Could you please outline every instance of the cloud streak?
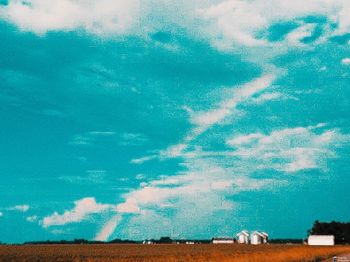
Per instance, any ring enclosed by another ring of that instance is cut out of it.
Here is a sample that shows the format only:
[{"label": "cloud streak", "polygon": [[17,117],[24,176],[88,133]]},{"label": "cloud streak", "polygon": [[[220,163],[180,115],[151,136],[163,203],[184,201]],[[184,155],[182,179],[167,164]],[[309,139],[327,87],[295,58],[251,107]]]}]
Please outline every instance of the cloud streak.
[{"label": "cloud streak", "polygon": [[74,206],[72,209],[64,211],[62,215],[55,211],[53,214],[43,218],[41,222],[42,226],[46,228],[53,226],[62,226],[71,223],[75,223],[80,222],[86,219],[93,214],[97,214],[105,212],[114,208],[114,205],[105,204],[101,204],[96,202],[95,198],[87,197],[74,202]]},{"label": "cloud streak", "polygon": [[119,215],[115,215],[105,224],[100,232],[95,236],[95,240],[100,241],[106,241],[112,234],[117,226],[120,222],[122,217]]},{"label": "cloud streak", "polygon": [[30,208],[30,206],[25,204],[23,205],[16,205],[7,209],[7,210],[14,211],[18,211],[23,213],[27,212]]},{"label": "cloud streak", "polygon": [[166,149],[161,151],[159,155],[155,154],[131,160],[131,163],[137,164],[141,164],[147,161],[157,158],[163,159],[181,157],[191,142],[215,125],[220,123],[233,113],[237,105],[244,102],[248,99],[271,86],[271,85],[276,78],[275,74],[271,73],[269,74],[265,74],[241,86],[231,88],[228,94],[229,98],[222,101],[220,104],[213,108],[205,111],[195,112],[187,107],[187,110],[190,115],[190,121],[193,126],[184,138],[183,141],[178,144],[172,145]]}]

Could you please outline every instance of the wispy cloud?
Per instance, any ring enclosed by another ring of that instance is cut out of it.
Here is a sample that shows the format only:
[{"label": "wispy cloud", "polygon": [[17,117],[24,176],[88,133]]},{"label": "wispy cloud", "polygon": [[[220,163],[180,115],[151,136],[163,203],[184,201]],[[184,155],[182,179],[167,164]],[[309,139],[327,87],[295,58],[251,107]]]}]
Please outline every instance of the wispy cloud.
[{"label": "wispy cloud", "polygon": [[164,156],[171,157],[175,157],[180,155],[182,151],[187,148],[187,144],[194,140],[213,126],[220,123],[227,117],[233,113],[237,105],[243,102],[252,96],[271,86],[276,77],[274,74],[266,74],[258,78],[239,87],[235,87],[231,89],[231,94],[227,94],[228,98],[224,100],[216,107],[207,111],[195,112],[190,113],[190,121],[194,126],[186,136],[184,139],[183,143],[169,147],[163,154]]},{"label": "wispy cloud", "polygon": [[110,137],[115,136],[116,133],[112,131],[92,131],[81,134],[77,134],[73,136],[69,142],[70,145],[85,146],[90,146],[95,144],[98,139],[106,138]]},{"label": "wispy cloud", "polygon": [[[31,31],[37,34],[42,35],[50,31],[73,31],[82,30],[103,37],[113,35],[133,35],[144,36],[151,31],[162,30],[164,24],[173,24],[183,28],[187,28],[188,32],[201,38],[206,38],[214,45],[222,49],[231,49],[237,46],[249,46],[247,47],[277,45],[263,37],[262,31],[266,32],[271,25],[283,21],[300,20],[309,16],[318,16],[327,17],[324,33],[325,38],[349,32],[350,22],[347,15],[350,5],[346,0],[316,0],[305,3],[301,0],[291,1],[271,1],[255,0],[251,1],[237,0],[223,0],[211,2],[191,0],[184,2],[165,1],[158,3],[161,13],[155,9],[153,1],[131,0],[126,2],[121,0],[80,1],[66,0],[53,0],[49,3],[44,0],[9,0],[7,5],[0,6],[0,17],[16,25],[22,30]],[[294,46],[300,47],[302,39],[313,34],[315,29],[315,23],[302,23],[288,35],[283,44],[290,47]],[[180,15],[183,19],[174,19]],[[169,48],[174,46],[164,44]],[[153,19],[148,19],[151,14]],[[141,21],[143,26],[139,27]]]},{"label": "wispy cloud", "polygon": [[141,164],[148,161],[155,159],[159,157],[158,154],[154,154],[154,155],[145,156],[138,158],[132,159],[130,162],[130,163],[135,164]]},{"label": "wispy cloud", "polygon": [[220,123],[233,113],[237,105],[243,102],[262,91],[271,86],[276,77],[273,73],[269,74],[266,74],[256,79],[241,86],[231,88],[227,95],[227,98],[222,101],[211,109],[205,111],[195,112],[191,109],[187,107],[186,108],[190,115],[190,122],[194,125],[184,138],[183,141],[178,144],[172,145],[158,154],[155,154],[131,160],[131,163],[138,164],[157,158],[163,159],[180,157],[187,148],[189,143],[195,140],[199,136],[208,130],[213,126]]},{"label": "wispy cloud", "polygon": [[109,131],[91,131],[87,133],[88,135],[93,136],[101,136],[103,137],[108,136],[106,137],[111,136],[115,135],[115,132]]},{"label": "wispy cloud", "polygon": [[62,176],[58,178],[60,179],[67,182],[76,184],[87,183],[100,184],[105,182],[105,178],[107,173],[106,170],[87,170],[85,175],[83,176],[78,175],[76,176]]},{"label": "wispy cloud", "polygon": [[37,220],[40,218],[38,216],[34,215],[35,216],[30,216],[26,217],[26,219],[27,221],[32,223],[37,222]]},{"label": "wispy cloud", "polygon": [[69,142],[70,145],[77,145],[82,146],[91,145],[93,140],[90,137],[81,135],[74,135]]},{"label": "wispy cloud", "polygon": [[222,121],[226,117],[231,114],[233,109],[240,103],[257,93],[269,87],[275,79],[277,77],[273,74],[266,74],[240,87],[231,89],[231,98],[223,101],[215,108],[207,111],[197,112],[192,113],[191,117],[191,121],[195,126],[192,131],[196,136],[204,132],[212,126]]},{"label": "wispy cloud", "polygon": [[65,225],[71,223],[76,223],[88,219],[90,215],[102,213],[113,209],[114,207],[113,205],[105,204],[101,204],[96,202],[95,198],[87,197],[74,202],[74,206],[72,209],[64,211],[62,214],[55,212],[53,214],[43,218],[41,222],[42,226],[45,228],[53,226],[60,226]]},{"label": "wispy cloud", "polygon": [[[172,210],[171,221],[178,221],[179,224],[184,223],[188,226],[188,215],[183,214],[191,207],[206,215],[221,210],[225,210],[232,214],[238,204],[227,199],[227,197],[246,191],[273,190],[292,183],[286,173],[296,173],[303,170],[316,169],[327,170],[327,159],[337,157],[335,149],[349,141],[349,136],[341,133],[339,129],[327,128],[327,124],[321,123],[312,126],[276,129],[269,132],[260,132],[244,134],[238,134],[226,137],[226,142],[229,147],[226,151],[205,151],[198,145],[195,150],[189,149],[184,150],[183,144],[175,145],[168,155],[162,157],[167,157],[180,155],[183,159],[182,166],[185,170],[169,176],[161,176],[157,179],[142,183],[139,188],[124,195],[125,200],[116,207],[118,214],[131,214],[132,217],[128,223],[132,227],[141,222],[145,228],[149,217],[164,222],[164,227],[168,227],[167,221],[168,217],[161,215],[162,210]],[[267,171],[264,179],[251,176],[257,171],[262,169],[267,170],[274,170],[270,178]],[[244,97],[249,97],[255,93],[252,89],[244,93]],[[199,220],[195,223],[206,223]],[[218,122],[212,121],[211,125]],[[205,122],[206,128],[209,123]]]},{"label": "wispy cloud", "polygon": [[346,65],[350,65],[350,58],[343,58],[341,61],[342,64]]},{"label": "wispy cloud", "polygon": [[265,102],[272,101],[294,100],[299,100],[298,98],[293,96],[284,94],[280,92],[275,91],[273,92],[262,93],[256,97],[251,98],[248,102],[249,103],[260,105],[264,104]]},{"label": "wispy cloud", "polygon": [[30,209],[30,206],[25,204],[23,205],[16,205],[7,209],[8,210],[13,211],[17,211],[25,213],[26,212]]},{"label": "wispy cloud", "polygon": [[150,141],[148,139],[144,134],[138,133],[130,133],[126,132],[122,133],[117,133],[113,131],[90,131],[88,132],[74,135],[68,143],[72,145],[83,146],[92,146],[99,142],[107,139],[119,146],[136,146],[143,145]]},{"label": "wispy cloud", "polygon": [[[315,15],[324,16],[328,18],[329,27],[324,33],[324,38],[330,37],[337,34],[342,34],[349,32],[350,20],[344,15],[350,7],[348,2],[340,0],[329,1],[323,0],[310,1],[306,3],[301,0],[291,1],[271,1],[267,2],[262,0],[245,1],[241,0],[228,0],[215,3],[208,7],[198,9],[199,16],[208,21],[207,31],[213,44],[222,49],[232,49],[237,44],[247,46],[261,46],[274,45],[279,44],[270,42],[259,34],[269,28],[273,23],[284,21],[296,21],[301,20],[305,17]],[[301,23],[298,27],[288,34],[284,40],[284,45],[300,47],[304,45],[301,40],[312,35],[315,29],[316,23]],[[336,23],[340,26],[336,28],[330,27],[331,23]]]},{"label": "wispy cloud", "polygon": [[307,24],[301,25],[297,28],[289,33],[286,37],[286,41],[287,41],[289,45],[292,45],[301,47],[307,45],[301,41],[307,37],[311,37],[315,29],[316,25],[311,23],[309,24]]},{"label": "wispy cloud", "polygon": [[25,1],[13,0],[9,0],[7,5],[0,7],[0,17],[9,21],[17,25],[21,30],[32,31],[41,35],[49,31],[72,31],[82,29],[90,33],[99,35],[114,34],[126,34],[137,21],[140,5],[138,0],[131,0],[126,2],[121,0],[80,1],[66,0],[54,0],[49,2],[44,0],[31,0]]},{"label": "wispy cloud", "polygon": [[[228,210],[233,211],[236,203],[226,199],[226,196],[237,194],[243,191],[251,191],[263,189],[267,189],[273,185],[280,183],[284,183],[284,181],[274,181],[270,179],[255,179],[235,173],[232,168],[225,168],[217,164],[214,160],[200,158],[189,158],[184,164],[187,170],[172,176],[162,176],[158,179],[142,184],[141,188],[133,190],[123,196],[125,200],[117,205],[116,210],[119,215],[130,214],[137,218],[141,218],[146,219],[142,223],[148,223],[146,217],[154,215],[154,212],[159,212],[162,210],[173,210],[175,217],[170,218],[177,224],[188,223],[184,221],[191,215],[185,214],[189,209],[194,208],[201,213],[201,219],[213,212]],[[110,226],[113,222],[115,218],[105,225],[109,230],[103,227],[101,232],[109,231],[112,235],[115,228],[110,230]],[[170,219],[158,214],[158,219],[163,220]],[[102,240],[106,240],[110,235],[102,234],[106,237]],[[130,227],[133,227],[132,219],[129,223]]]},{"label": "wispy cloud", "polygon": [[95,240],[100,241],[106,241],[112,234],[120,222],[122,217],[119,215],[115,215],[105,224],[100,232],[95,236]]},{"label": "wispy cloud", "polygon": [[138,133],[122,133],[121,135],[120,133],[118,137],[119,145],[126,146],[135,146],[142,145],[148,142],[149,141],[147,137],[145,135]]},{"label": "wispy cloud", "polygon": [[326,130],[322,130],[324,124],[320,124],[315,126],[290,128],[275,130],[268,134],[258,133],[254,133],[242,135],[237,135],[227,140],[227,144],[233,147],[234,151],[234,155],[240,157],[245,160],[247,166],[251,160],[258,168],[267,169],[274,169],[286,172],[296,172],[308,169],[326,169],[326,159],[336,157],[334,149],[339,146],[341,141],[344,142],[348,140],[348,136],[342,134],[336,129]]}]

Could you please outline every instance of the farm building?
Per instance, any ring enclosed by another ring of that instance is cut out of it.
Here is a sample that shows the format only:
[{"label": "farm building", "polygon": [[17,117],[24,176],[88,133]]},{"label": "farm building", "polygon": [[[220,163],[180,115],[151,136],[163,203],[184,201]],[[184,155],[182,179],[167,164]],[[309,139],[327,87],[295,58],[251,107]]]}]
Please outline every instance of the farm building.
[{"label": "farm building", "polygon": [[232,244],[234,243],[234,239],[232,238],[213,238],[212,241],[213,244]]},{"label": "farm building", "polygon": [[155,242],[151,240],[145,240],[144,239],[143,244],[147,244],[150,245],[151,244],[155,244]]},{"label": "farm building", "polygon": [[331,246],[335,244],[334,238],[335,239],[334,235],[310,235],[308,238],[308,245],[314,245]]},{"label": "farm building", "polygon": [[243,244],[248,244],[249,242],[249,235],[248,231],[244,230],[236,234],[237,238],[237,242]]},{"label": "farm building", "polygon": [[268,241],[268,234],[266,232],[262,232],[263,237],[264,235],[263,239],[263,243],[266,244]]},{"label": "farm building", "polygon": [[268,234],[264,232],[254,231],[251,235],[250,239],[251,243],[251,244],[255,245],[262,244],[266,244],[268,239]]}]

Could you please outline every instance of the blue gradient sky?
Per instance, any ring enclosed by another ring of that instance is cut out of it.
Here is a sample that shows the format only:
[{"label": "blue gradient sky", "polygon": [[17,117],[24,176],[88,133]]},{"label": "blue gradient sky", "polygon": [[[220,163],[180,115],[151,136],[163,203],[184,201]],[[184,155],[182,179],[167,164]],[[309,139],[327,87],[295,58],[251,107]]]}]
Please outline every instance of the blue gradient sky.
[{"label": "blue gradient sky", "polygon": [[350,20],[348,16],[350,3],[344,0],[280,1],[244,0],[182,1],[103,0],[99,1],[65,0],[1,0],[0,6],[0,242],[20,242],[34,240],[82,238],[104,240],[116,238],[142,239],[169,236],[175,238],[210,238],[216,236],[232,236],[241,229],[267,231],[272,238],[303,238],[315,219],[349,221],[350,154]]}]

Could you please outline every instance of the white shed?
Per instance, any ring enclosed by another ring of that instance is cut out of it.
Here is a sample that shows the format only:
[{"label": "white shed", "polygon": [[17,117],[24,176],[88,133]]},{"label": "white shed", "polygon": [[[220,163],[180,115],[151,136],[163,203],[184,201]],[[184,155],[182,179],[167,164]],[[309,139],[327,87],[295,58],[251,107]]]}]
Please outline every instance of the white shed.
[{"label": "white shed", "polygon": [[268,234],[264,232],[255,231],[251,234],[250,241],[251,239],[251,244],[256,245],[260,244],[264,244],[267,243],[268,235]]},{"label": "white shed", "polygon": [[314,245],[327,246],[331,246],[335,244],[335,240],[334,235],[310,235],[308,238],[308,245]]},{"label": "white shed", "polygon": [[213,244],[232,244],[234,243],[234,239],[232,238],[213,238],[212,241]]},{"label": "white shed", "polygon": [[244,230],[236,234],[237,238],[237,242],[243,244],[248,244],[249,242],[249,235],[248,231]]},{"label": "white shed", "polygon": [[261,233],[263,236],[263,242],[265,245],[268,241],[268,234],[265,232],[261,232]]}]

